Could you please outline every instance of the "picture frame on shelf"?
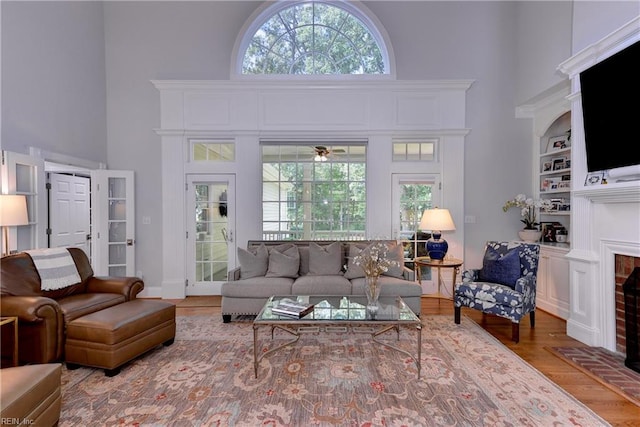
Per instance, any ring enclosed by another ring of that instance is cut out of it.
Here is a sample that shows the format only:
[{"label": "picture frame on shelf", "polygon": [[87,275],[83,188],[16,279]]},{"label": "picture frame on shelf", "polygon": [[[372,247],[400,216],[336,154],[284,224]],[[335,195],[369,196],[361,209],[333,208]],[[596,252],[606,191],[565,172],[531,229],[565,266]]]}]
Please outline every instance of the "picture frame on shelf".
[{"label": "picture frame on shelf", "polygon": [[541,232],[542,230],[541,240],[542,242],[553,243],[557,242],[557,232],[561,230],[565,230],[564,226],[558,222],[541,222]]},{"label": "picture frame on shelf", "polygon": [[585,180],[585,186],[591,186],[600,185],[602,184],[603,176],[604,176],[603,172],[599,171],[597,172],[589,172],[586,177]]},{"label": "picture frame on shelf", "polygon": [[571,181],[569,180],[563,180],[558,183],[558,189],[570,189],[571,185]]},{"label": "picture frame on shelf", "polygon": [[559,181],[559,179],[555,177],[550,177],[542,180],[540,188],[540,191],[543,192],[555,190],[557,190]]},{"label": "picture frame on shelf", "polygon": [[566,168],[565,164],[567,159],[564,157],[560,157],[556,158],[552,158],[552,170],[554,171],[561,170]]},{"label": "picture frame on shelf", "polygon": [[541,241],[544,242],[555,242],[555,227],[553,226],[553,222],[542,222],[541,225]]},{"label": "picture frame on shelf", "polygon": [[554,164],[550,161],[545,161],[543,164],[542,168],[542,172],[548,172],[552,170],[552,165]]},{"label": "picture frame on shelf", "polygon": [[565,135],[550,137],[547,144],[546,151],[548,153],[565,149],[571,147],[570,142],[569,135],[565,134]]}]

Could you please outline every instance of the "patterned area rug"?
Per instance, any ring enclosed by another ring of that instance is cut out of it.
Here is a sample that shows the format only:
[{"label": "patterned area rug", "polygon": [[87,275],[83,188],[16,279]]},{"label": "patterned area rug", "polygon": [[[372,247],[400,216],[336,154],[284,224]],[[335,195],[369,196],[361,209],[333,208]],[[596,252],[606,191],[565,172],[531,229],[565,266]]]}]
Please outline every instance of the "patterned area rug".
[{"label": "patterned area rug", "polygon": [[623,396],[636,405],[640,406],[640,374],[628,368],[624,364],[624,356],[610,351],[600,347],[553,347],[547,349],[553,354],[557,356],[564,361],[581,370],[605,386]]},{"label": "patterned area rug", "polygon": [[[63,399],[60,426],[136,425],[145,426],[366,426],[603,426],[607,423],[520,358],[468,318],[463,318],[461,325],[455,325],[450,316],[425,316],[423,320],[422,377],[418,380],[415,363],[410,357],[372,342],[368,334],[344,333],[322,333],[305,335],[295,344],[268,355],[261,361],[257,380],[253,370],[253,333],[250,321],[223,324],[218,316],[182,316],[177,318],[178,331],[175,343],[168,347],[159,347],[124,367],[119,375],[109,378],[100,370],[85,368],[63,372]],[[277,331],[272,341],[268,329],[260,329],[260,352],[273,347],[289,337]],[[393,332],[387,338],[408,351],[415,352],[415,331],[403,331],[399,342]]]}]

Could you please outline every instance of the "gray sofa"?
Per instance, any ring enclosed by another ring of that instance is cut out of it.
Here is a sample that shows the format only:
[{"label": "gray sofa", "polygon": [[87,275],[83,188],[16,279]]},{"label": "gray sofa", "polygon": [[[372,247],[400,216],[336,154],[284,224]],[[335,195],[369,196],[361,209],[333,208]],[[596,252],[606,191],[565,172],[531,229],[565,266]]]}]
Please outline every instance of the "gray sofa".
[{"label": "gray sofa", "polygon": [[[275,295],[364,295],[365,278],[362,269],[353,263],[353,257],[375,241],[266,241],[254,240],[248,242],[247,249],[238,248],[239,266],[229,272],[228,279],[221,287],[223,323],[228,323],[235,315],[257,315],[269,297]],[[391,268],[380,277],[381,287],[381,295],[401,296],[406,303],[418,316],[420,315],[422,290],[420,284],[415,282],[414,271],[404,266],[404,258],[403,247],[394,240],[383,240],[389,247],[388,258],[398,261],[398,267]]]}]

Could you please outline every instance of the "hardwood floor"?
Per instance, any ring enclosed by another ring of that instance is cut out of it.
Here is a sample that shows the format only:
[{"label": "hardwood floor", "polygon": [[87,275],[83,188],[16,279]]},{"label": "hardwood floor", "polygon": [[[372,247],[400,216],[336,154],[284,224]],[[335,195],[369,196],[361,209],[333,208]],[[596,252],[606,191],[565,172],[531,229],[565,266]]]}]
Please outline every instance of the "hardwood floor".
[{"label": "hardwood floor", "polygon": [[[469,309],[463,309],[462,313],[475,321],[509,348],[565,390],[598,414],[613,426],[640,427],[640,406],[635,405],[626,399],[547,351],[544,347],[573,346],[585,346],[566,335],[566,322],[541,310],[536,311],[536,327],[531,330],[528,315],[520,326],[520,341],[517,345],[511,341],[511,322],[491,315],[484,318],[480,312]],[[451,301],[432,298],[422,298],[422,314],[427,315],[450,315],[453,323],[453,309]],[[178,306],[176,314],[183,315],[211,314],[220,316],[220,307]],[[211,305],[218,303],[220,297],[209,297]]]}]

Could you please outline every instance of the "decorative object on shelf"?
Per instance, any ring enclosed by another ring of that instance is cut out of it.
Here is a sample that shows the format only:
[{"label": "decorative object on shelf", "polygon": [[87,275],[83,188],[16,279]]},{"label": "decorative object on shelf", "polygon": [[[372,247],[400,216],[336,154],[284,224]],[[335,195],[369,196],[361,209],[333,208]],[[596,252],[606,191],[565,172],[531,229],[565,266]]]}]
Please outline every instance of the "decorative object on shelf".
[{"label": "decorative object on shelf", "polygon": [[8,227],[26,225],[29,223],[28,216],[26,199],[26,195],[8,195],[4,194],[0,196],[0,225],[3,229],[3,251],[2,255],[6,255],[10,254],[9,243],[9,238]]},{"label": "decorative object on shelf", "polygon": [[424,210],[419,227],[422,230],[430,230],[432,233],[432,237],[426,243],[426,248],[428,256],[432,259],[443,260],[448,250],[448,244],[445,239],[441,239],[442,231],[451,231],[456,229],[450,213],[448,209],[441,209],[437,208]]},{"label": "decorative object on shelf", "polygon": [[398,266],[398,262],[391,259],[388,257],[389,247],[383,242],[376,242],[367,247],[367,248],[353,259],[354,264],[360,266],[365,274],[366,281],[365,294],[367,297],[367,310],[373,317],[377,313],[378,307],[378,298],[380,294],[380,289],[379,276],[388,271],[390,267]]},{"label": "decorative object on shelf", "polygon": [[534,243],[540,241],[541,235],[542,237],[542,232],[538,230],[523,229],[523,230],[518,231],[518,235],[520,239],[521,240],[527,243]]},{"label": "decorative object on shelf", "polygon": [[550,211],[552,208],[551,201],[544,199],[537,199],[529,198],[523,194],[518,194],[514,199],[507,201],[503,207],[503,211],[507,212],[510,208],[515,207],[521,208],[521,222],[525,225],[524,229],[519,234],[520,238],[526,242],[535,242],[540,241],[541,233],[538,229],[539,222],[537,222],[537,211],[542,210],[546,212]]}]

